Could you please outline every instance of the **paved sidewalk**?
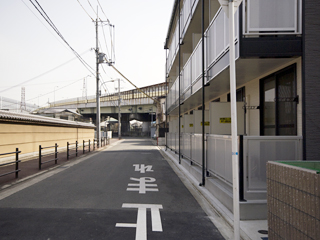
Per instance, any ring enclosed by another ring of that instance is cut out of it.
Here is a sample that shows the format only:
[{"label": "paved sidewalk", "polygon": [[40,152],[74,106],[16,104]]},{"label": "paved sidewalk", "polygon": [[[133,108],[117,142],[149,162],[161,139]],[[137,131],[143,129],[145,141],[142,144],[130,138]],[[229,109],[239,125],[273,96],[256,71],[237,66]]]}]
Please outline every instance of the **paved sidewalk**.
[{"label": "paved sidewalk", "polygon": [[[200,193],[199,198],[211,205],[205,210],[209,217],[211,213],[215,214],[217,213],[222,216],[228,226],[229,225],[233,229],[233,214],[218,200],[205,188],[199,186],[199,182],[187,171],[180,165],[178,163],[178,155],[169,149],[165,150],[165,146],[158,146],[159,150],[171,161],[173,166],[180,170],[184,176],[190,181],[190,185]],[[268,235],[264,234],[261,234],[257,231],[262,230],[268,230],[267,220],[246,220],[244,221],[240,221],[240,225],[241,239],[246,240],[268,240]],[[231,239],[234,237],[230,236],[228,237]],[[209,211],[212,207],[211,212]]]},{"label": "paved sidewalk", "polygon": [[[109,144],[100,148],[93,150],[93,146],[91,144],[91,151],[88,153],[87,149],[83,155],[83,151],[82,146],[78,148],[78,156],[75,155],[75,150],[70,151],[70,156],[68,161],[67,156],[67,151],[59,152],[57,164],[55,164],[55,160],[42,165],[41,170],[39,170],[39,158],[36,156],[32,159],[20,162],[19,165],[19,169],[21,170],[18,175],[18,178],[15,178],[15,173],[9,174],[5,176],[0,177],[0,190],[25,180],[29,179],[30,177],[39,175],[49,171],[56,168],[63,166],[63,165],[72,161],[80,157],[88,156],[104,149],[107,148],[118,140],[117,138],[111,138]],[[0,175],[10,172],[15,170],[15,164],[7,165],[0,168]],[[42,160],[44,162],[53,158],[55,156],[50,156],[46,157],[43,157]]]}]

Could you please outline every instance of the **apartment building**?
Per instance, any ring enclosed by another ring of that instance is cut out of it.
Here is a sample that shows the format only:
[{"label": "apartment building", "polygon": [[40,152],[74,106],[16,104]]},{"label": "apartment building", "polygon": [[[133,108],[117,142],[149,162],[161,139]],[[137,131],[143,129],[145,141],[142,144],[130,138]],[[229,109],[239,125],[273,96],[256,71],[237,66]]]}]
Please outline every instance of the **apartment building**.
[{"label": "apartment building", "polygon": [[[235,14],[235,39],[230,43],[235,45],[237,98],[240,189],[240,211],[241,219],[266,219],[266,162],[278,160],[319,160],[320,118],[319,89],[320,69],[319,60],[320,48],[317,42],[320,36],[319,2],[314,0],[305,1],[299,0],[243,0]],[[166,80],[170,89],[166,101],[166,112],[169,130],[166,136],[166,146],[179,154],[179,160],[198,180],[205,179],[205,186],[228,208],[232,211],[232,168],[229,64],[229,20],[218,0],[175,0],[165,42],[166,56]],[[205,137],[202,133],[202,124],[204,124]],[[204,123],[201,120],[204,113]]]}]

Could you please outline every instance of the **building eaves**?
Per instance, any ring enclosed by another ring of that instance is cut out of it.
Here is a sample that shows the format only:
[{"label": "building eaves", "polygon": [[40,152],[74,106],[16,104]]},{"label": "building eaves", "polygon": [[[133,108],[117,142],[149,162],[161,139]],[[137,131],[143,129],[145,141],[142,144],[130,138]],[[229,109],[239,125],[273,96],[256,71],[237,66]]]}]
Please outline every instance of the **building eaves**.
[{"label": "building eaves", "polygon": [[171,18],[170,20],[168,29],[166,38],[165,42],[164,49],[168,49],[170,47],[168,46],[169,42],[170,34],[174,23],[175,15],[177,9],[179,5],[179,1],[181,0],[175,0],[173,7],[173,9],[171,14]]},{"label": "building eaves", "polygon": [[12,122],[29,124],[50,125],[58,126],[71,127],[76,127],[91,128],[95,128],[95,125],[94,125],[90,123],[86,123],[74,121],[70,121],[61,119],[52,118],[41,116],[28,114],[18,113],[0,110],[0,122]]}]

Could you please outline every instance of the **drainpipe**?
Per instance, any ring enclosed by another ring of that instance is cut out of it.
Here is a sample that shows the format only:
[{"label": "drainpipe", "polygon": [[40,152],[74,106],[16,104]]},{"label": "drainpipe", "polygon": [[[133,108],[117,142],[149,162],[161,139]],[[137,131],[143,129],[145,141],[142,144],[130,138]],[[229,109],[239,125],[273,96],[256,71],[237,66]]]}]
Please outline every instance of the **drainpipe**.
[{"label": "drainpipe", "polygon": [[234,240],[240,240],[240,226],[239,191],[239,155],[238,151],[237,130],[237,119],[236,96],[236,74],[235,57],[234,34],[234,27],[235,29],[234,20],[234,14],[235,0],[229,0],[228,8],[229,12],[229,40],[230,46],[229,50],[230,66],[229,68],[230,72],[230,80],[231,112],[231,125],[232,147],[232,167],[233,175],[232,173],[233,179],[233,204],[234,226]]},{"label": "drainpipe", "polygon": [[200,186],[204,186],[205,184],[205,140],[205,62],[204,55],[205,51],[204,46],[204,33],[205,29],[204,24],[204,0],[202,0],[202,183],[200,183]]},{"label": "drainpipe", "polygon": [[181,143],[180,139],[181,129],[181,121],[180,117],[181,113],[181,104],[180,100],[181,100],[180,96],[181,92],[181,56],[181,24],[180,9],[181,11],[180,4],[180,0],[179,1],[178,13],[179,19],[178,23],[179,25],[179,29],[178,27],[179,35],[179,60],[178,58],[179,65],[178,69],[179,79],[178,77],[179,85],[178,84],[179,92],[179,96],[178,100],[179,108],[179,117],[178,115],[179,127],[178,135],[179,141],[179,153],[178,151],[179,157],[179,164],[181,164]]},{"label": "drainpipe", "polygon": [[166,70],[165,79],[167,90],[166,100],[165,105],[165,151],[167,151],[167,129],[166,131],[167,127],[167,116],[168,118],[167,111],[167,104],[169,91],[167,79],[168,69],[168,49],[166,49]]}]

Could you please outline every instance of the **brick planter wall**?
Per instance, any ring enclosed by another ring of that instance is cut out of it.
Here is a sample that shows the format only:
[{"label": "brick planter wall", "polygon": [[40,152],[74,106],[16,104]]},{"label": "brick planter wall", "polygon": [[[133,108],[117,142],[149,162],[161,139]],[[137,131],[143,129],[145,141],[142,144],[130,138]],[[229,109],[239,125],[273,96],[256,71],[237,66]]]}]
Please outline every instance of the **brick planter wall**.
[{"label": "brick planter wall", "polygon": [[320,175],[315,171],[276,162],[267,162],[267,192],[268,214],[268,220],[269,240],[282,239],[298,240],[303,239],[309,239],[320,240]]}]

